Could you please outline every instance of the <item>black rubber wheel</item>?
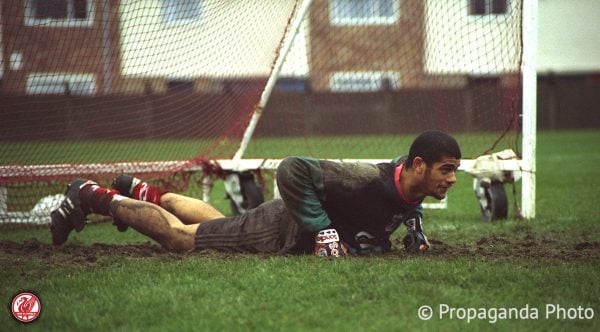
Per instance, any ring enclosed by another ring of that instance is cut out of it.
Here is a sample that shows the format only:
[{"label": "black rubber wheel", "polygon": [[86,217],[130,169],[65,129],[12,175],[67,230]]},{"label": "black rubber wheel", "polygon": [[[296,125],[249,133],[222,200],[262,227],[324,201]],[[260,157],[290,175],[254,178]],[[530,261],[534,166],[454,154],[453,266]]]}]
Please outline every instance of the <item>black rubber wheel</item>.
[{"label": "black rubber wheel", "polygon": [[498,181],[493,181],[489,186],[484,188],[485,195],[487,203],[486,208],[480,205],[482,217],[483,221],[492,221],[496,220],[505,219],[508,217],[508,201],[507,196],[502,183]]},{"label": "black rubber wheel", "polygon": [[[262,187],[257,184],[252,173],[247,172],[239,174],[240,186],[243,197],[242,208],[248,210],[254,208],[258,206],[264,202],[264,197]],[[237,205],[234,201],[230,199],[230,204],[233,215],[239,215],[241,212]]]}]

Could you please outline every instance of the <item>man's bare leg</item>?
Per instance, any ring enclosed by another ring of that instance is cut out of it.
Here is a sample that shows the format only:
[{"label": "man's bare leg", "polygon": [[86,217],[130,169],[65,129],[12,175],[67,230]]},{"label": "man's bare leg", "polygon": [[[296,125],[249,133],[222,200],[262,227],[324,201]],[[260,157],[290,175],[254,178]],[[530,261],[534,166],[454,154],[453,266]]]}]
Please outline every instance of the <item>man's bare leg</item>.
[{"label": "man's bare leg", "polygon": [[110,209],[112,216],[118,219],[139,232],[153,239],[159,243],[167,250],[177,252],[194,250],[195,245],[195,236],[199,223],[188,225],[184,224],[174,215],[160,206],[148,202],[140,201],[120,196],[112,200],[110,204]]},{"label": "man's bare leg", "polygon": [[129,175],[123,174],[115,178],[113,182],[112,187],[120,192],[120,194],[137,200],[149,202],[161,206],[176,216],[183,224],[197,224],[208,220],[225,217],[224,215],[207,203],[201,200],[173,193],[168,192],[156,186],[147,183],[140,179]]},{"label": "man's bare leg", "polygon": [[201,200],[173,193],[165,193],[160,198],[160,206],[176,216],[183,223],[188,225],[197,224],[210,220],[224,217],[224,215],[209,204]]},{"label": "man's bare leg", "polygon": [[[80,231],[84,228],[86,216],[93,213],[112,217],[125,225],[130,226],[161,244],[166,249],[172,251],[189,251],[195,249],[195,237],[199,224],[186,225],[177,217],[165,209],[158,205],[158,200],[151,202],[141,201],[122,196],[114,189],[102,187],[95,182],[83,179],[76,179],[68,185],[65,197],[58,208],[52,211],[50,230],[52,237],[52,244],[61,245],[66,242],[70,233],[74,230]],[[194,208],[194,203],[183,200],[181,206]],[[172,200],[181,195],[173,195]]]}]

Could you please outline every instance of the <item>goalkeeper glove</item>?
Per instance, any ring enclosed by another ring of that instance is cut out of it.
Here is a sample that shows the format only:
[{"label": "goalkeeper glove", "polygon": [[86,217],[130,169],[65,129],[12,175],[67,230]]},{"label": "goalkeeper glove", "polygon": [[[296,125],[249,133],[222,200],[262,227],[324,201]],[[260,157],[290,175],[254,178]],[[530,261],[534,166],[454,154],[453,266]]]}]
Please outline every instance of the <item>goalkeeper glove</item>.
[{"label": "goalkeeper glove", "polygon": [[427,251],[430,247],[430,243],[428,241],[426,236],[423,231],[422,226],[422,221],[420,215],[416,214],[406,219],[404,223],[407,228],[408,234],[404,237],[403,242],[406,250],[410,252],[423,252]]},{"label": "goalkeeper glove", "polygon": [[322,257],[330,256],[339,257],[348,255],[348,250],[346,246],[341,242],[338,234],[335,229],[327,229],[319,231],[319,232],[315,238],[315,244],[314,255]]}]

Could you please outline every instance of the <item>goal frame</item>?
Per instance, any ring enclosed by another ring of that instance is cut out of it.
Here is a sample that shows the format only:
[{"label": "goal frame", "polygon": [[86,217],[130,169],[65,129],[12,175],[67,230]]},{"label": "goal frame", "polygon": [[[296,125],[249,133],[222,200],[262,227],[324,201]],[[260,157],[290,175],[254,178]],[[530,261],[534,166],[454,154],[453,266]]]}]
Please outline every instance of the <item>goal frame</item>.
[{"label": "goal frame", "polygon": [[[538,0],[522,1],[522,36],[523,44],[521,69],[522,93],[522,159],[498,161],[498,170],[522,172],[521,202],[520,217],[527,219],[535,219],[535,202],[536,184],[535,180],[536,166],[536,154],[537,78],[536,65]],[[256,169],[275,169],[280,160],[268,159],[242,160],[243,156],[250,141],[277,79],[302,22],[309,10],[312,0],[305,0],[293,21],[283,46],[282,51],[275,64],[259,102],[253,112],[252,117],[244,133],[240,146],[231,160],[221,160],[220,163],[223,169],[230,171],[238,172]],[[425,208],[447,208],[447,198],[439,203],[426,204]],[[475,161],[471,159],[462,159],[460,170],[470,169]],[[344,161],[385,162],[390,160],[356,159]]]},{"label": "goal frame", "polygon": [[[536,207],[535,203],[536,187],[536,109],[537,105],[536,100],[537,79],[536,66],[538,0],[522,2],[522,39],[523,43],[521,68],[522,94],[522,160],[498,160],[498,168],[507,171],[517,171],[522,173],[521,200],[521,217],[528,219],[535,218]],[[253,110],[251,119],[244,133],[238,149],[232,159],[211,160],[223,170],[234,172],[265,169],[275,171],[282,159],[243,159],[244,154],[281,71],[284,62],[299,31],[300,27],[310,8],[313,0],[305,0],[294,17],[284,39],[283,44],[259,101]],[[43,179],[50,175],[65,178],[72,174],[74,175],[92,171],[96,173],[105,173],[114,172],[114,163],[109,167],[103,164],[90,164],[78,165],[63,164],[59,165],[44,165],[18,166],[19,172],[14,172],[15,168],[10,166],[0,166],[0,178],[7,180],[13,177]],[[139,174],[158,172],[157,166],[162,171],[173,169],[189,172],[202,172],[202,166],[185,161],[167,161],[154,163],[124,163],[117,168],[123,172]],[[206,175],[203,179],[203,199],[208,201],[214,178]],[[2,208],[5,204],[5,189],[0,185],[0,217],[9,213]],[[353,162],[367,162],[372,163],[386,162],[390,160],[366,159],[342,159],[336,161]],[[459,171],[469,169],[475,160],[463,159]],[[428,208],[446,208],[447,199],[438,204],[427,204]]]}]

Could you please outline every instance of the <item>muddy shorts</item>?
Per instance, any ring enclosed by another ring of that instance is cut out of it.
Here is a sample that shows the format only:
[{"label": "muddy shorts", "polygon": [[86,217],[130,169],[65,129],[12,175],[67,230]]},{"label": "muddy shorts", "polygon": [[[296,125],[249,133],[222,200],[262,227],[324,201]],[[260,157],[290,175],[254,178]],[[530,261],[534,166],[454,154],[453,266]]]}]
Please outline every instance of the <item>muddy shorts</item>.
[{"label": "muddy shorts", "polygon": [[195,245],[197,250],[211,249],[228,252],[263,253],[302,253],[312,251],[314,245],[312,233],[304,231],[292,218],[288,212],[282,200],[276,199],[264,203],[256,208],[240,215],[215,219],[200,224],[195,237]]}]

